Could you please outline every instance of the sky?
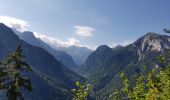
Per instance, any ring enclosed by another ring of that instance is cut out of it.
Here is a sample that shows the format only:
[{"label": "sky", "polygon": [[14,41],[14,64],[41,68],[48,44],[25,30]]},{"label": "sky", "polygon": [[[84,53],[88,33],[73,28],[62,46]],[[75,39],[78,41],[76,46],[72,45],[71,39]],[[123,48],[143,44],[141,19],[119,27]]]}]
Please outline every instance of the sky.
[{"label": "sky", "polygon": [[86,46],[92,48],[94,48],[100,45],[106,44],[110,46],[121,45],[127,45],[148,32],[154,32],[163,34],[162,29],[170,27],[170,0],[0,0],[0,22],[6,22],[10,27],[14,27],[21,31],[29,30],[37,33],[36,36],[46,37],[52,42],[57,42],[63,45],[71,45]]}]

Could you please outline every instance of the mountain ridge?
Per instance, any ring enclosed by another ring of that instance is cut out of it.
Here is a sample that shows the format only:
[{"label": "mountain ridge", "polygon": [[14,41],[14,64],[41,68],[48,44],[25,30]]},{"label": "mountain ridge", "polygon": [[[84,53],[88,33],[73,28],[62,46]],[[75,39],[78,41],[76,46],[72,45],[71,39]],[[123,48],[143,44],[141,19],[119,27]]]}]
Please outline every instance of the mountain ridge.
[{"label": "mountain ridge", "polygon": [[27,31],[22,33],[18,36],[21,38],[21,39],[27,42],[32,45],[43,48],[44,49],[50,53],[52,55],[58,60],[62,62],[62,64],[66,66],[72,70],[76,70],[78,66],[75,64],[71,56],[66,53],[62,51],[55,50],[50,46],[44,42],[40,39],[35,37],[33,32]]},{"label": "mountain ridge", "polygon": [[[119,88],[121,83],[119,77],[119,73],[123,71],[127,74],[130,79],[134,79],[134,75],[137,74],[142,71],[142,66],[145,65],[150,69],[155,65],[153,64],[160,64],[155,61],[155,59],[160,55],[164,55],[165,57],[167,53],[170,48],[170,36],[165,35],[161,35],[151,32],[153,33],[150,32],[135,41],[135,42],[124,47],[119,48],[116,50],[109,48],[106,46],[100,50],[97,50],[104,46],[100,47],[89,56],[86,61],[81,67],[82,68],[80,72],[81,73],[86,75],[89,79],[89,81],[92,85],[92,94],[96,94],[95,96],[93,95],[95,99],[100,100],[105,97],[109,97],[110,93],[112,93],[114,88]],[[108,54],[107,54],[109,50],[112,50],[112,52]],[[107,48],[106,52],[102,49]],[[99,62],[101,64],[95,64]],[[92,62],[87,62],[88,60]],[[90,67],[88,66],[92,67],[94,68],[88,68]],[[88,69],[89,70],[84,70],[84,69]],[[114,84],[115,86],[112,85]]]},{"label": "mountain ridge", "polygon": [[79,47],[72,45],[74,46],[62,47],[55,47],[54,49],[63,51],[72,56],[73,59],[76,64],[80,66],[80,65],[84,63],[84,62],[90,54],[91,54],[92,50],[85,47]]},{"label": "mountain ridge", "polygon": [[[49,78],[47,78],[48,80],[45,79],[41,77],[41,75],[35,72],[34,71],[27,75],[31,78],[33,85],[33,87],[34,91],[26,96],[26,98],[33,100],[48,100],[49,98],[52,100],[53,100],[56,98],[63,100],[65,100],[67,97],[71,99],[71,96],[70,89],[74,87],[74,82],[79,81],[84,81],[84,78],[76,73],[70,70],[65,66],[63,66],[61,62],[57,61],[53,56],[43,49],[29,44],[24,41],[19,39],[11,29],[5,25],[1,23],[0,24],[0,60],[1,60],[5,57],[11,52],[15,50],[16,46],[19,44],[21,44],[23,51],[23,52],[26,57],[24,60],[26,60],[26,62],[32,66],[32,68],[37,70],[41,72],[41,74],[51,77],[50,79],[54,79],[58,81],[49,81]],[[59,90],[55,90],[54,86],[50,85],[50,84],[54,83],[63,89],[65,89],[68,91],[64,93],[63,92]],[[47,92],[45,96],[45,91]],[[38,82],[42,82],[41,84]]]}]

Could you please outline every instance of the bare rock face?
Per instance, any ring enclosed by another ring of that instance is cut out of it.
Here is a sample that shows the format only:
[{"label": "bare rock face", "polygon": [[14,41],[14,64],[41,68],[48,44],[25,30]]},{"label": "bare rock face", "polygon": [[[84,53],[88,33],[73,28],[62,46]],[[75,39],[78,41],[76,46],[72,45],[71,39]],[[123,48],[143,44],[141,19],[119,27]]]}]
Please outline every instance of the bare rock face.
[{"label": "bare rock face", "polygon": [[169,41],[170,43],[170,38],[169,36],[161,35],[154,33],[150,33],[152,32],[148,33],[142,37],[137,40],[135,44],[134,42],[134,46],[138,49],[137,50],[139,56],[139,60],[143,58],[144,58],[145,54],[149,52],[162,52],[166,49],[170,49],[170,45]]},{"label": "bare rock face", "polygon": [[161,51],[161,45],[160,40],[155,38],[156,37],[152,37],[152,33],[147,35],[146,35],[142,43],[142,51],[144,51],[145,47],[147,52],[149,50],[154,51]]}]

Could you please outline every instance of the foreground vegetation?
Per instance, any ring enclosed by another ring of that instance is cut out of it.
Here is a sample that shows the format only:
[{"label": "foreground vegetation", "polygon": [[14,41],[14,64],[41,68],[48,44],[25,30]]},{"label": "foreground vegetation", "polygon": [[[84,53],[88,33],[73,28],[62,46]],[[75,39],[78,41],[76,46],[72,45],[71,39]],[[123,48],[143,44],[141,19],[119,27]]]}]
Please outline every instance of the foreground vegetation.
[{"label": "foreground vegetation", "polygon": [[[148,71],[147,71],[146,67],[144,68],[145,72],[140,74],[136,80],[136,81],[135,85],[131,86],[129,81],[125,74],[123,73],[120,74],[120,76],[124,85],[124,87],[119,91],[118,92],[117,88],[111,96],[111,99],[116,100],[121,100],[125,99],[134,100],[170,100],[170,62],[169,64],[170,58],[170,52],[169,53],[166,57],[160,56],[159,56],[157,60],[159,61],[161,66],[158,66],[156,63],[152,70]],[[165,29],[162,30],[166,33],[170,33],[170,30],[165,28]]]},{"label": "foreground vegetation", "polygon": [[80,82],[76,82],[76,84],[77,88],[75,89],[73,89],[71,90],[73,94],[73,100],[87,100],[88,97],[90,92],[90,86],[91,85],[87,84],[83,86]]},{"label": "foreground vegetation", "polygon": [[[170,100],[170,64],[168,64],[168,65],[160,67],[156,66],[154,66],[152,70],[148,71],[147,70],[149,69],[144,68],[145,70],[145,72],[140,74],[136,79],[136,83],[132,85],[124,73],[121,73],[120,76],[124,85],[120,90],[116,89],[114,91],[109,98],[111,100]],[[78,89],[72,89],[72,91],[74,95],[73,100],[87,100],[87,99],[89,95],[89,86],[82,86],[80,82],[76,82],[77,88]],[[160,56],[159,59],[161,63],[167,63],[164,57]]]},{"label": "foreground vegetation", "polygon": [[124,86],[120,91],[116,90],[115,91],[112,96],[111,98],[114,100],[121,100],[125,99],[136,100],[170,100],[170,65],[168,65],[167,68],[163,69],[162,68],[159,72],[158,68],[155,67],[150,71],[144,74],[141,74],[136,80],[136,81],[135,85],[131,86],[129,83],[129,80],[127,79],[125,74],[123,73],[120,75],[124,84]]},{"label": "foreground vegetation", "polygon": [[23,56],[22,50],[20,44],[16,49],[15,51],[8,55],[8,57],[3,60],[5,61],[0,62],[0,90],[2,90],[6,92],[6,97],[7,95],[8,100],[23,100],[24,98],[21,92],[21,91],[26,90],[29,92],[32,91],[32,86],[29,78],[24,77],[22,76],[23,72],[26,72],[31,71],[31,67],[25,62],[23,60],[24,54]]}]

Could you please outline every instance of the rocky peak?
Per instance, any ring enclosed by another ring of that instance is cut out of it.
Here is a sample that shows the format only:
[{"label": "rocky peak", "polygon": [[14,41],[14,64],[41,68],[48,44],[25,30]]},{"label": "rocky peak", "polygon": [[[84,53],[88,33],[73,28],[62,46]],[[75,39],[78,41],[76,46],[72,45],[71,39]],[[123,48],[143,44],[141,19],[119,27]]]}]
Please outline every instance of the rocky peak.
[{"label": "rocky peak", "polygon": [[154,38],[154,37],[158,37],[160,35],[158,34],[153,32],[149,32],[145,35],[143,36],[147,37],[146,36]]},{"label": "rocky peak", "polygon": [[135,43],[136,46],[139,47],[141,52],[147,52],[148,50],[155,51],[160,51],[161,49],[161,42],[160,35],[155,33],[147,33],[147,34],[137,40]]},{"label": "rocky peak", "polygon": [[147,48],[148,51],[150,49],[152,51],[161,51],[161,41],[158,34],[154,33],[147,33],[145,36],[144,40],[143,38],[142,47],[142,51],[143,51]]},{"label": "rocky peak", "polygon": [[35,38],[34,34],[32,33],[34,32],[26,31],[21,34],[24,34],[24,36],[29,37],[32,37],[30,38],[34,37]]},{"label": "rocky peak", "polygon": [[42,47],[42,46],[35,36],[34,36],[33,32],[27,31],[23,32],[23,33],[19,35],[20,39],[21,39],[32,45],[40,47]]},{"label": "rocky peak", "polygon": [[154,51],[155,52],[160,52],[165,49],[169,49],[170,47],[170,41],[169,43],[170,37],[165,35],[160,35],[156,33],[150,32],[148,33],[142,37],[137,40],[134,44],[138,51],[138,54],[141,56],[138,58],[142,59],[140,58],[142,57],[148,52]]}]

